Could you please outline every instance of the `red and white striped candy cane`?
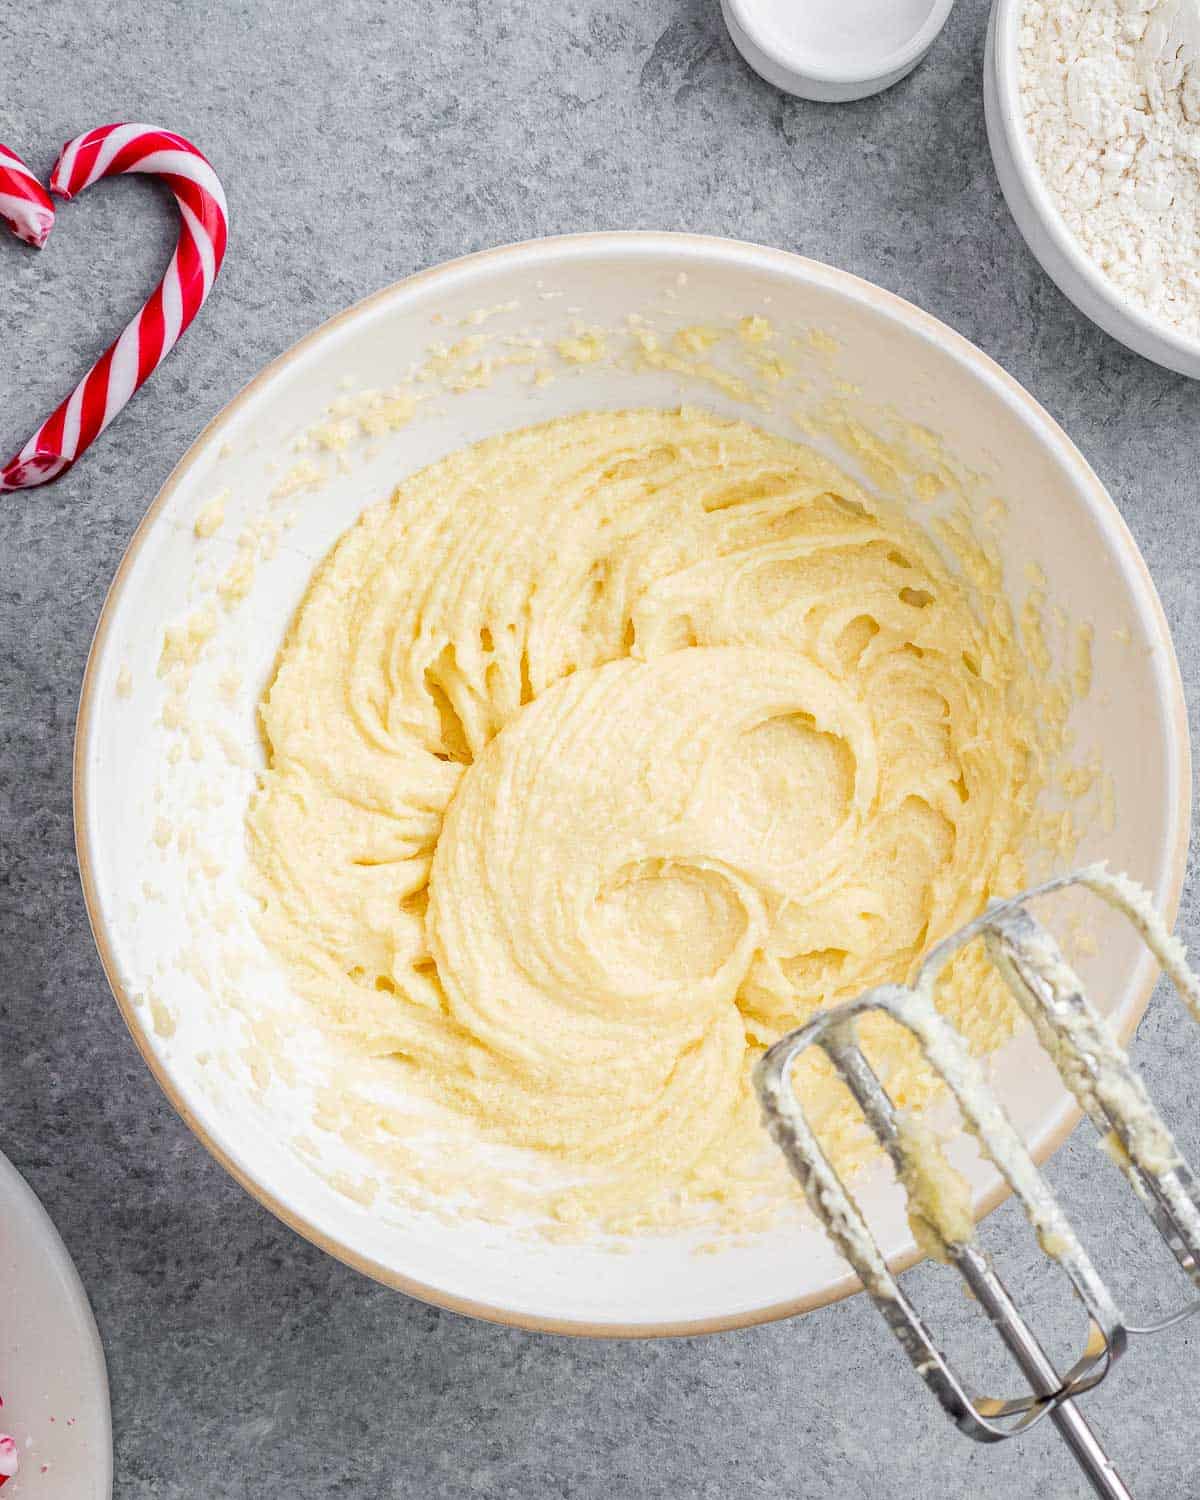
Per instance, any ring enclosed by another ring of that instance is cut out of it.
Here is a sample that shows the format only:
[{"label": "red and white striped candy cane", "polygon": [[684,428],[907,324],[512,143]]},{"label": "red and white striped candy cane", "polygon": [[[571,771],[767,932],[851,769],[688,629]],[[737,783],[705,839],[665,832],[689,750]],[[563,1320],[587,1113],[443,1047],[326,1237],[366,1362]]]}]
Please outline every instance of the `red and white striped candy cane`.
[{"label": "red and white striped candy cane", "polygon": [[141,311],[59,407],[0,472],[0,491],[23,489],[46,483],[62,475],[115,417],[174,346],[206,300],[222,263],[227,243],[227,211],[223,190],[213,167],[194,145],[178,134],[145,124],[113,124],[87,132],[65,146],[52,173],[50,191],[67,200],[104,177],[133,172],[160,177],[173,192],[182,217],[178,244],[166,274]]},{"label": "red and white striped candy cane", "polygon": [[7,147],[0,145],[0,218],[20,240],[38,249],[43,247],[53,225],[55,214],[53,202],[42,184],[21,159]]}]

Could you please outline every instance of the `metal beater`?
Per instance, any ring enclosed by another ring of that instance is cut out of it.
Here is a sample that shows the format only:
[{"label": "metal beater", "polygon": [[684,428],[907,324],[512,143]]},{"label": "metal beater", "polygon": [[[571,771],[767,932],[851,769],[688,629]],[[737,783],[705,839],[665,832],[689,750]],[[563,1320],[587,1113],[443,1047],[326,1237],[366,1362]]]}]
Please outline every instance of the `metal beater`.
[{"label": "metal beater", "polygon": [[[1091,1004],[1053,937],[1025,908],[1035,898],[1073,885],[1086,887],[1130,918],[1196,1019],[1200,1021],[1200,983],[1140,886],[1094,865],[990,906],[982,915],[928,953],[912,986],[882,985],[780,1039],[759,1061],[755,1079],[767,1127],[801,1184],[814,1213],[869,1292],[918,1372],[960,1430],[980,1442],[996,1442],[1015,1436],[1049,1415],[1099,1496],[1111,1500],[1132,1498],[1074,1401],[1102,1380],[1134,1334],[1156,1333],[1200,1309],[1198,1298],[1149,1328],[1128,1325],[960,1035],[936,1010],[932,996],[937,975],[961,947],[980,937],[994,965],[1020,1004],[1068,1088],[1091,1120],[1185,1273],[1200,1286],[1200,1187],[1119,1044]],[[947,1361],[890,1270],[866,1221],[817,1140],[793,1086],[792,1065],[800,1053],[814,1044],[829,1058],[888,1154],[908,1195],[909,1213],[923,1247],[958,1270],[1030,1385],[1029,1392],[1012,1398],[982,1397],[970,1391]],[[950,1168],[929,1129],[898,1111],[856,1040],[856,1021],[870,1012],[884,1012],[912,1034],[958,1104],[964,1123],[1020,1200],[1044,1252],[1060,1265],[1090,1318],[1090,1334],[1076,1364],[1060,1376],[1003,1284],[988,1255],[975,1241],[966,1183]]]}]

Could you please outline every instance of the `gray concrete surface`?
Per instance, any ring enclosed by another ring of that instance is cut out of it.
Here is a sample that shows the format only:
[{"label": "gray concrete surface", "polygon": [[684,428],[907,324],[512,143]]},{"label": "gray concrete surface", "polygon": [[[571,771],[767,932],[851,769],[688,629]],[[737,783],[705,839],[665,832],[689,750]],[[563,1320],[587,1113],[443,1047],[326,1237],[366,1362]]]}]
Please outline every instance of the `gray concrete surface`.
[{"label": "gray concrete surface", "polygon": [[[191,134],[213,158],[229,191],[235,240],[218,292],[175,356],[80,467],[61,484],[0,505],[0,964],[0,1143],[40,1193],[76,1257],[106,1341],[112,1383],[118,1500],[446,1497],[835,1497],[839,1500],[1082,1496],[1085,1489],[1047,1430],[1001,1450],[980,1450],[950,1430],[905,1368],[872,1309],[858,1301],[788,1324],[688,1342],[589,1344],[502,1330],[429,1309],[366,1281],[295,1237],[244,1194],[207,1156],[161,1097],[123,1028],[99,967],[80,897],[72,839],[71,742],[80,679],[102,596],[134,526],[188,441],[260,366],[329,314],[408,272],[479,247],[566,230],[649,227],[713,231],[800,250],[880,282],[940,316],[996,357],[1059,417],[1111,488],[1148,560],[1176,635],[1190,699],[1200,705],[1198,387],[1129,355],[1079,316],[1040,272],[1006,213],[986,150],[980,94],[986,0],[961,0],[927,64],[888,94],[855,105],[815,106],[783,98],[744,67],[723,33],[716,0],[332,0],[322,6],[241,0],[44,0],[3,8],[0,138],[47,171],[62,140],[108,119],[149,119]],[[0,447],[12,451],[140,302],[173,242],[173,212],[151,187],[127,178],[92,191],[65,212],[42,258],[0,238]],[[1188,1330],[1134,1353],[1090,1408],[1141,1497],[1190,1500],[1200,1491],[1200,1340]],[[1136,1216],[1079,1138],[1055,1163],[1072,1208],[1139,1284]],[[1200,1143],[1196,1088],[1200,1038],[1176,1034],[1161,996],[1143,1028],[1136,1055],[1193,1149]],[[973,1351],[985,1341],[953,1287],[941,1327]],[[1183,933],[1200,938],[1195,881],[1184,898]],[[1038,1280],[1033,1305],[1053,1319],[1054,1288]],[[1010,1208],[993,1221],[998,1238],[1020,1226]],[[931,1273],[916,1273],[923,1298],[937,1292]],[[1027,1248],[1014,1263],[1031,1276],[1036,1256]]]}]

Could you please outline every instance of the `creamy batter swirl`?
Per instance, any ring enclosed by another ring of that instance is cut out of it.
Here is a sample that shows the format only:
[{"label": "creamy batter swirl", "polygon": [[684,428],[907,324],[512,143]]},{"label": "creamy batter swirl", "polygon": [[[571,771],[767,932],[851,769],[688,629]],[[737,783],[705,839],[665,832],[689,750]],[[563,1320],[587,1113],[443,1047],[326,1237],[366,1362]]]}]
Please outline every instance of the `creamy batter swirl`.
[{"label": "creamy batter swirl", "polygon": [[[909,973],[925,948],[1020,884],[1039,769],[1035,697],[995,572],[975,554],[970,586],[901,508],[865,493],[815,451],[754,427],[686,409],[586,414],[499,436],[448,457],[410,478],[348,531],[313,578],[261,711],[271,755],[247,820],[262,934],[327,1025],[449,1109],[470,1134],[550,1156],[581,1179],[576,1213],[631,1225],[744,1187],[764,1146],[755,1124],[748,1070],[763,1047],[817,1010]],[[1007,1036],[1013,1015],[1002,985],[968,952],[938,998],[980,1051]],[[920,1106],[930,1086],[900,1035],[878,1032],[874,1052],[900,1105]],[[810,1113],[849,1154],[857,1134],[842,1090],[824,1075],[811,1079]]]}]

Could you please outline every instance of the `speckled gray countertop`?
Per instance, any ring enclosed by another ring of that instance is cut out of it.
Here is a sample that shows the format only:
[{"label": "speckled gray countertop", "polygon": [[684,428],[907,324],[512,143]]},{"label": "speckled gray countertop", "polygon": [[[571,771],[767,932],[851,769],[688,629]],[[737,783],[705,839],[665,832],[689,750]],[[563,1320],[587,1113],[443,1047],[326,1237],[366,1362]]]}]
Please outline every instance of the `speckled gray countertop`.
[{"label": "speckled gray countertop", "polygon": [[[1004,208],[986,148],[980,90],[986,0],[961,0],[927,63],[888,94],[855,105],[817,106],[785,98],[754,76],[731,49],[714,0],[337,0],[318,6],[280,0],[43,0],[5,8],[0,138],[45,171],[65,138],[109,119],[154,120],[196,138],[228,187],[235,239],[217,294],[167,366],[76,471],[59,484],[0,505],[0,1144],[41,1195],[75,1256],[105,1339],[112,1387],[118,1500],[445,1497],[835,1497],[839,1500],[1082,1496],[1085,1489],[1048,1429],[1000,1449],[979,1449],[949,1429],[862,1298],[791,1323],[685,1342],[577,1342],[504,1330],[439,1312],[372,1284],[294,1236],[232,1183],[175,1116],[134,1050],[103,979],[80,896],[72,838],[71,746],[79,682],[104,591],[137,521],[191,438],[263,364],[332,312],[411,271],[480,247],[566,230],[686,228],[787,246],[873,279],[938,315],[992,354],[1058,417],[1109,486],[1144,552],[1167,609],[1193,710],[1200,702],[1200,503],[1196,497],[1200,387],[1127,353],[1076,314],[1034,263]],[[174,210],[146,184],[123,178],[72,204],[41,258],[0,237],[0,448],[11,452],[141,301],[174,240]],[[1191,1500],[1200,1492],[1200,1339],[1186,1329],[1132,1354],[1089,1408],[1141,1498]],[[1052,1169],[1078,1221],[1139,1280],[1137,1213],[1079,1135]],[[1199,1036],[1176,1032],[1161,994],[1142,1028],[1136,1056],[1187,1147],[1200,1147]],[[952,1286],[938,1326],[970,1349],[985,1342],[973,1309]],[[1057,1287],[1036,1275],[1032,1247],[1015,1264],[1030,1275],[1033,1312],[1054,1322]],[[1186,890],[1181,932],[1200,939],[1195,880]],[[927,1305],[941,1284],[923,1269],[911,1281]],[[998,1237],[1020,1223],[1010,1204],[991,1222]]]}]

